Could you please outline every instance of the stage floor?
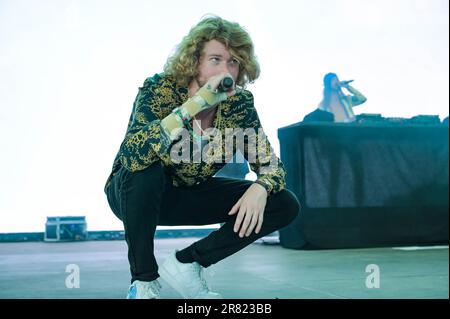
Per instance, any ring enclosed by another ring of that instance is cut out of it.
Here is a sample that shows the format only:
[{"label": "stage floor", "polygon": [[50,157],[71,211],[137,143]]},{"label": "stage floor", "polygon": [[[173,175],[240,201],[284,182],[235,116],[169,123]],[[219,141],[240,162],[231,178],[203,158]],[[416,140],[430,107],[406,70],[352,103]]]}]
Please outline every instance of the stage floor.
[{"label": "stage floor", "polygon": [[[303,250],[290,250],[277,245],[254,243],[243,250],[211,267],[207,278],[213,290],[220,292],[226,298],[261,298],[265,299],[282,298],[296,299],[351,298],[449,298],[449,246],[386,248],[326,250],[307,251]],[[122,241],[87,241],[85,242],[57,243],[34,242],[14,243],[0,243],[0,298],[92,298],[97,299],[124,298],[129,284],[129,274],[126,243]],[[193,238],[178,238],[176,239],[157,239],[155,245],[157,259],[160,264],[172,250],[185,247],[197,239]],[[72,273],[66,272],[66,266],[75,263],[79,268],[80,288],[66,288],[66,278]],[[367,288],[366,281],[376,285],[376,281],[367,280],[368,275],[373,277],[375,268],[365,269],[370,264],[377,265],[379,272],[379,288]],[[162,298],[179,298],[181,297],[160,278],[163,288],[161,294]]]}]

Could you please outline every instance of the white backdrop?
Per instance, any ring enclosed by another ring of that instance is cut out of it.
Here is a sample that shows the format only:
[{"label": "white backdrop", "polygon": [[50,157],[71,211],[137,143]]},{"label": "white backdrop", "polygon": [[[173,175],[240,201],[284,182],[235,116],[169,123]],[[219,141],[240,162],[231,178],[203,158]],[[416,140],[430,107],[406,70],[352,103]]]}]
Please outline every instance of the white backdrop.
[{"label": "white backdrop", "polygon": [[449,5],[447,0],[270,0],[184,1],[122,0],[0,0],[0,232],[44,231],[46,216],[86,215],[89,230],[105,230],[122,229],[122,225],[109,210],[103,190],[104,183],[110,171],[113,159],[123,138],[134,98],[145,78],[161,71],[167,57],[188,31],[205,13],[213,13],[241,24],[248,30],[254,40],[262,71],[260,79],[250,86],[264,127],[274,147],[278,151],[277,129],[299,121],[317,106],[321,98],[323,74],[334,71],[343,79],[355,79],[354,86],[368,97],[368,101],[356,109],[356,113],[380,113],[385,116],[408,117],[419,114],[437,114],[443,118],[448,115],[449,93]]}]

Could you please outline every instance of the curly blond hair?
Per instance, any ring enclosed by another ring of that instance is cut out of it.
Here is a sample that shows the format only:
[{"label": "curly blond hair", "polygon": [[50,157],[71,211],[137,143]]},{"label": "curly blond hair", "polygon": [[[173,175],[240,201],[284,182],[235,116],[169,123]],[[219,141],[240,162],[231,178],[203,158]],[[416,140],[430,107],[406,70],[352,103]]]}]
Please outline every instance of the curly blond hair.
[{"label": "curly blond hair", "polygon": [[253,43],[247,31],[237,23],[228,21],[216,16],[207,16],[191,29],[188,35],[184,37],[182,41],[177,47],[173,55],[169,57],[164,67],[165,74],[176,78],[179,85],[186,86],[198,75],[198,66],[201,54],[204,47],[205,43],[211,40],[216,40],[222,43],[229,50],[231,55],[239,61],[239,75],[236,81],[237,85],[244,88],[246,84],[251,83],[259,77],[260,73],[260,68],[254,53],[254,48]]}]

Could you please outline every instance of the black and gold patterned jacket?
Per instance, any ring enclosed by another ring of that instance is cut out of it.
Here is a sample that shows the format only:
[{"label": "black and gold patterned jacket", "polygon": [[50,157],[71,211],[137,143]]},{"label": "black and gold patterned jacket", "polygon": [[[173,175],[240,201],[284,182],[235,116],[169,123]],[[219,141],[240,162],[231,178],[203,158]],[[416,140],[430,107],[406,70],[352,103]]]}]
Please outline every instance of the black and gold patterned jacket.
[{"label": "black and gold patterned jacket", "polygon": [[[225,136],[223,139],[222,154],[217,155],[223,159],[212,156],[208,161],[193,161],[177,163],[171,159],[170,151],[175,146],[165,136],[160,124],[162,119],[169,115],[175,107],[180,106],[188,99],[188,88],[178,86],[173,78],[161,74],[157,74],[152,77],[146,79],[135,100],[124,140],[114,161],[111,173],[105,185],[105,189],[109,186],[111,179],[122,166],[132,172],[142,170],[156,162],[161,161],[171,176],[175,186],[190,186],[201,183],[211,177],[225,165]],[[253,101],[253,95],[248,90],[240,90],[233,96],[219,104],[213,126],[224,136],[226,128],[231,129],[262,129]],[[268,141],[261,144],[257,137],[258,148],[248,147],[248,139],[245,140],[244,157],[249,160],[250,167],[257,175],[259,180],[271,195],[285,188],[285,171],[282,163],[275,155]],[[192,127],[188,127],[190,144],[193,140],[192,133]],[[236,144],[232,147],[233,155],[236,151]]]}]

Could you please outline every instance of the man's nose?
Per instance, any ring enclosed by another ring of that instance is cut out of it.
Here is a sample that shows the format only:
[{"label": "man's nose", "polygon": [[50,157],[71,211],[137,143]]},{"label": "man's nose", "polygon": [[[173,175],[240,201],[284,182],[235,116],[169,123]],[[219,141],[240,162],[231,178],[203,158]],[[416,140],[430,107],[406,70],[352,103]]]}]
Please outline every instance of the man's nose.
[{"label": "man's nose", "polygon": [[221,71],[225,73],[230,73],[229,66],[227,62],[225,60],[222,64],[221,62]]}]

